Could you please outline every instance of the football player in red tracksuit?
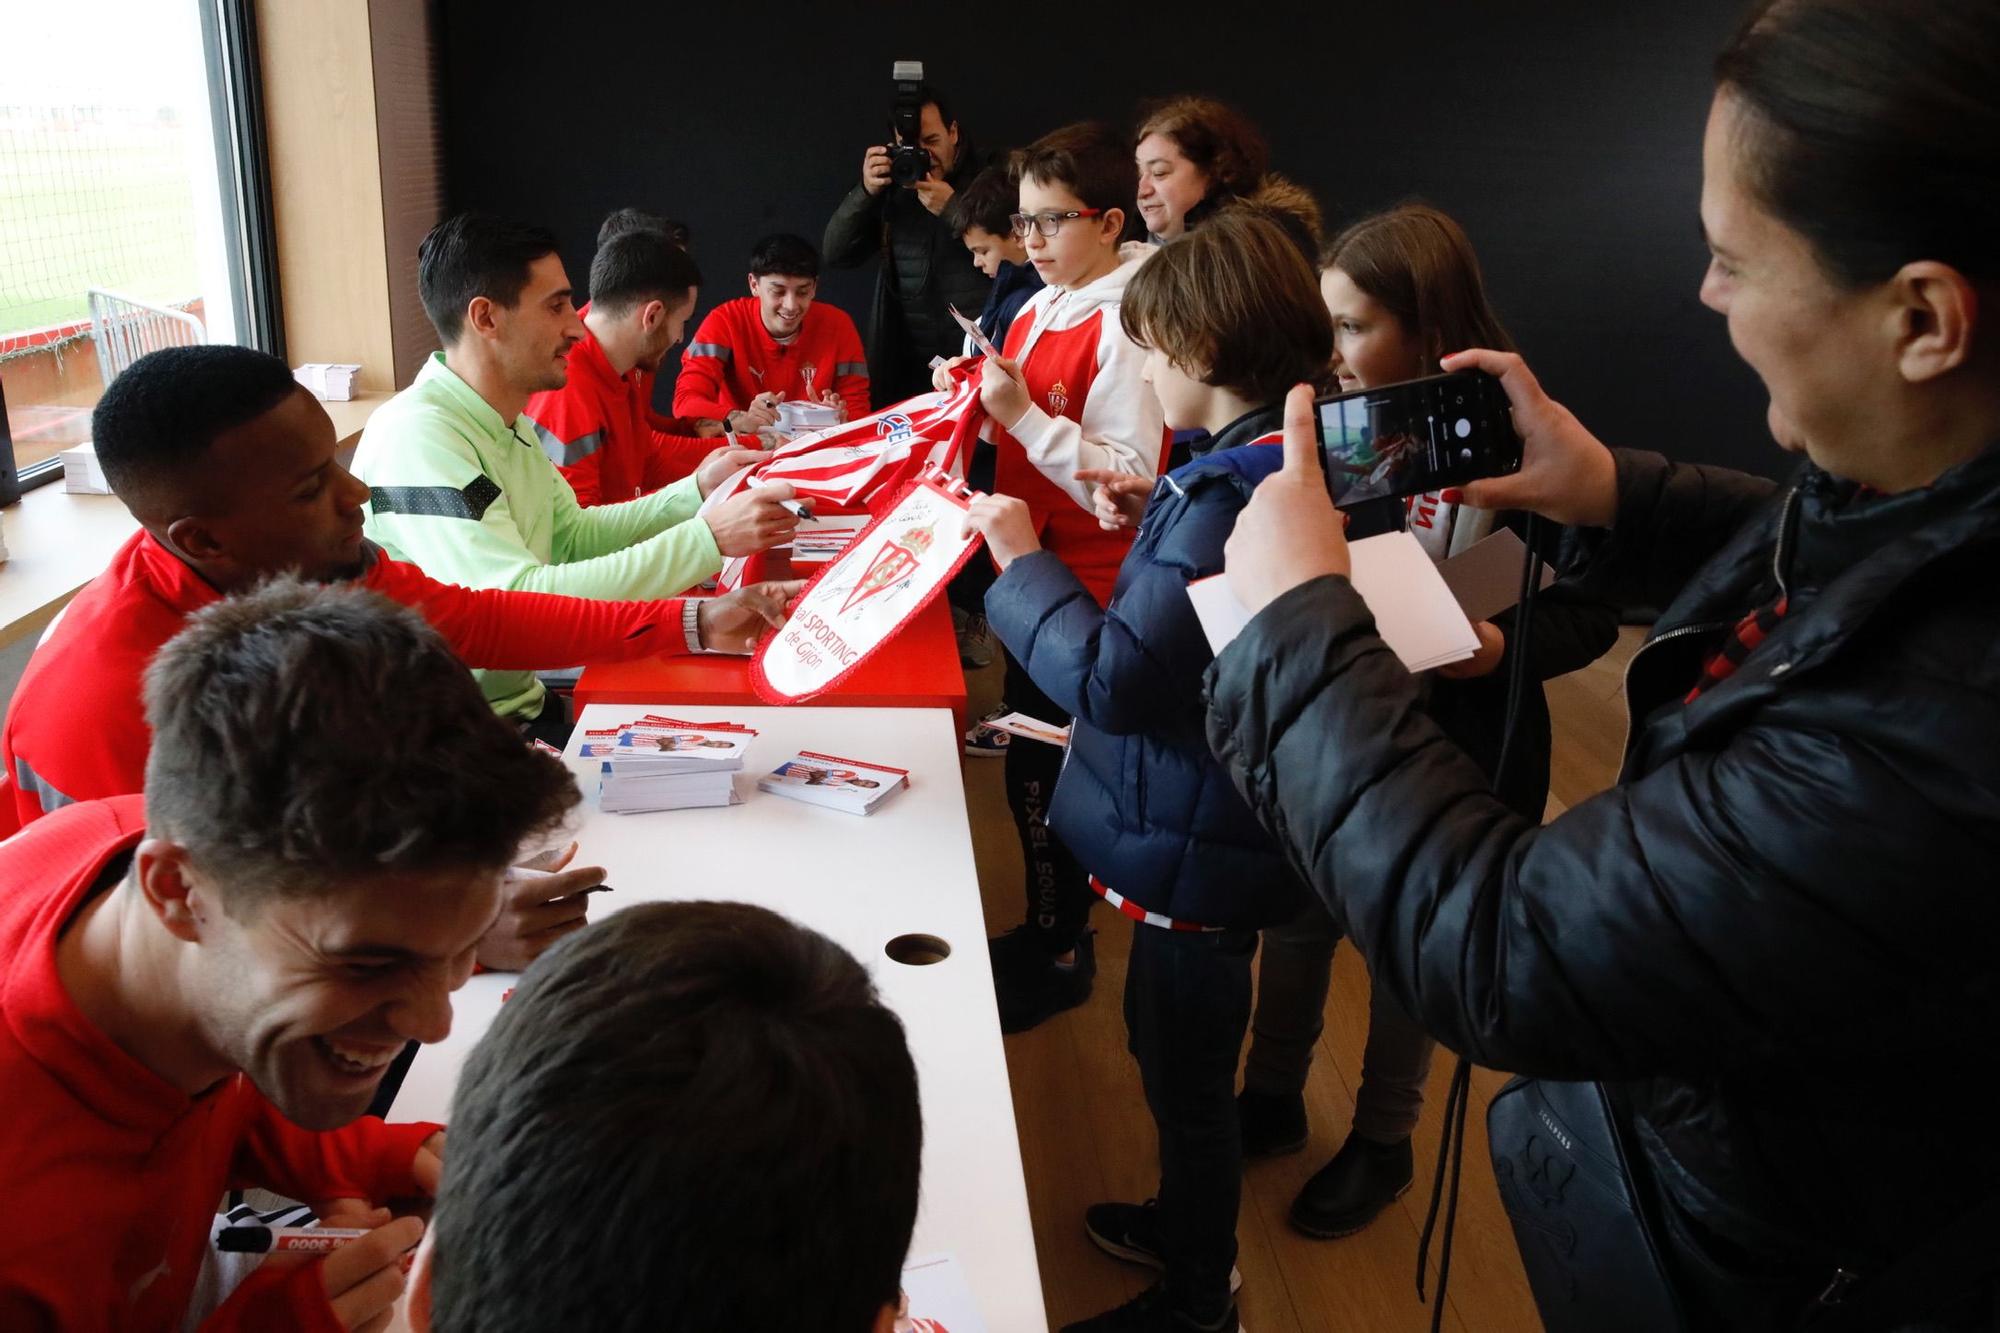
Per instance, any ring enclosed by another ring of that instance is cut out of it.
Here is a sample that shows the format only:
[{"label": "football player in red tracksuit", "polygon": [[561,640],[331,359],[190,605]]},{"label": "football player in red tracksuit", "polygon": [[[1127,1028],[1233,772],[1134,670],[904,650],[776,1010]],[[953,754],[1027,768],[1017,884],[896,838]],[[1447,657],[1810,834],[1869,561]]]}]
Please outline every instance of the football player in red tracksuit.
[{"label": "football player in red tracksuit", "polygon": [[567,353],[568,378],[561,388],[536,392],[524,409],[545,449],[583,506],[618,502],[650,493],[697,470],[721,442],[657,428],[649,405],[653,377],[681,336],[695,303],[701,278],[693,260],[659,233],[640,230],[619,234],[598,248],[589,277],[590,302],[580,313],[586,333]]},{"label": "football player in red tracksuit", "polygon": [[706,316],[683,357],[674,397],[674,413],[685,418],[723,420],[728,428],[742,433],[775,422],[777,402],[806,401],[839,406],[847,420],[866,416],[871,410],[866,358],[858,332],[851,318],[837,308],[815,301],[820,256],[804,238],[782,233],[761,238],[752,250],[748,295],[725,303]]},{"label": "football player in red tracksuit", "polygon": [[[1023,156],[1016,230],[1045,286],[1013,320],[1000,358],[989,360],[982,377],[982,403],[991,418],[986,433],[997,447],[994,491],[1026,501],[1044,548],[1063,559],[1101,604],[1107,602],[1133,534],[1103,530],[1093,513],[1092,487],[1107,474],[1158,475],[1168,437],[1158,400],[1142,378],[1145,355],[1123,332],[1118,311],[1124,288],[1137,264],[1121,265],[1117,249],[1138,184],[1131,145],[1106,125],[1080,124],[1056,131],[1031,146]],[[1027,922],[991,943],[1003,1031],[1021,1031],[1088,998],[1095,962],[1087,925],[1092,896],[1086,871],[1047,828],[1046,814],[1063,755],[1055,747],[1030,742],[1006,747],[1006,779],[1027,868]],[[1009,655],[1004,706],[1063,727],[1069,720]]]},{"label": "football player in red tracksuit", "polygon": [[[701,642],[733,647],[773,603],[766,584],[743,602],[615,602],[444,585],[360,539],[360,506],[368,491],[335,461],[335,434],[324,411],[277,358],[247,349],[217,345],[156,351],[131,365],[104,395],[92,422],[100,457],[117,493],[144,525],[64,611],[35,651],[10,702],[0,746],[11,791],[0,805],[0,826],[19,827],[73,802],[141,791],[152,734],[134,711],[144,669],[191,614],[230,593],[287,568],[321,581],[351,580],[422,612],[469,665],[531,669],[690,651],[688,606]],[[518,923],[544,943],[562,922],[545,918],[546,897],[577,894],[573,876],[523,882],[517,893],[547,888]],[[494,967],[522,967],[521,941],[496,932],[480,960]]]},{"label": "football player in red tracksuit", "polygon": [[[445,1145],[439,1124],[387,1125],[364,1114],[406,1041],[440,1041],[450,1029],[451,994],[470,974],[475,945],[500,910],[502,870],[517,845],[552,833],[579,797],[564,768],[519,741],[433,629],[364,590],[285,580],[206,610],[161,653],[149,680],[144,714],[158,738],[147,794],[69,806],[0,845],[0,1192],[7,1199],[7,1238],[0,1250],[0,1326],[9,1330],[110,1329],[173,1333],[199,1317],[202,1330],[322,1331],[379,1326],[403,1285],[401,1266],[424,1232],[417,1217],[389,1218],[389,1203],[436,1193]],[[261,1264],[213,1311],[189,1309],[223,1192],[251,1186],[313,1202],[323,1219],[369,1232],[341,1249],[294,1265]]]}]

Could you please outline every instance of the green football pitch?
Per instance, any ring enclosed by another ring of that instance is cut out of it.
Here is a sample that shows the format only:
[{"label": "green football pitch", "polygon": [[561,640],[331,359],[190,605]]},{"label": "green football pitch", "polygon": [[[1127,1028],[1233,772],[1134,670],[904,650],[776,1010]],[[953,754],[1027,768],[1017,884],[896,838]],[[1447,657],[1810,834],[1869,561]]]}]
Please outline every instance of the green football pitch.
[{"label": "green football pitch", "polygon": [[194,208],[180,127],[173,125],[91,125],[65,131],[0,122],[0,339],[24,331],[87,319],[86,289],[97,286],[155,302],[182,302],[200,295],[195,254]]}]

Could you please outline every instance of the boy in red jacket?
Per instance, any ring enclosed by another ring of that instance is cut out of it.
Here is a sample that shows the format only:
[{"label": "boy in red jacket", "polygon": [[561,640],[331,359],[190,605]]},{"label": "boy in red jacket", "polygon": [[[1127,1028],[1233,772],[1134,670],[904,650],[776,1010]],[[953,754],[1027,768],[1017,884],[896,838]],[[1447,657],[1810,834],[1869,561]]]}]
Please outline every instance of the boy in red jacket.
[{"label": "boy in red jacket", "polygon": [[401,1261],[422,1236],[422,1222],[382,1211],[436,1190],[444,1144],[437,1124],[389,1125],[363,1114],[405,1042],[440,1040],[450,1028],[450,993],[470,975],[475,947],[500,910],[500,879],[523,842],[549,834],[579,798],[567,771],[500,721],[446,644],[416,615],[364,590],[281,580],[198,613],[149,670],[144,708],[155,737],[145,795],[69,806],[0,846],[0,1162],[0,1189],[15,1220],[0,1254],[0,1328],[181,1330],[219,1200],[229,1188],[271,1188],[369,1234],[321,1259],[260,1265],[200,1326],[209,1330],[330,1330],[374,1327],[402,1288]]},{"label": "boy in red jacket", "polygon": [[697,470],[721,442],[659,429],[650,408],[651,383],[671,349],[679,343],[696,302],[701,276],[693,260],[662,233],[639,228],[619,234],[598,247],[589,275],[590,301],[580,313],[586,334],[567,353],[568,375],[563,387],[533,393],[524,409],[547,453],[584,507],[646,495]]},{"label": "boy in red jacket", "polygon": [[833,405],[842,409],[843,421],[870,413],[867,365],[858,331],[846,313],[815,300],[820,263],[813,246],[800,236],[780,233],[760,238],[751,254],[748,295],[725,303],[706,316],[683,358],[674,398],[675,414],[685,418],[717,418],[733,431],[752,431],[776,421],[776,404],[789,400]]}]

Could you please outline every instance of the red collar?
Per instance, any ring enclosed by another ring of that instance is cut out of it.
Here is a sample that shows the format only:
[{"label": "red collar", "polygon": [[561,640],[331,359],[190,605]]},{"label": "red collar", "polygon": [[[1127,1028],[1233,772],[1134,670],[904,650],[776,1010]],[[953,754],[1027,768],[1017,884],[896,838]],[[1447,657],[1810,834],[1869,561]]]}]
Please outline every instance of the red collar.
[{"label": "red collar", "polygon": [[46,895],[21,924],[20,947],[6,968],[4,1000],[5,1018],[20,1046],[90,1112],[107,1123],[161,1133],[186,1112],[192,1098],[120,1048],[84,1015],[60,980],[55,952],[60,934],[114,858],[132,849],[144,834],[144,798],[136,795],[78,804],[48,815],[17,840],[15,854],[0,864],[14,875],[37,878],[54,873],[63,876],[61,884],[6,883],[0,892]]}]

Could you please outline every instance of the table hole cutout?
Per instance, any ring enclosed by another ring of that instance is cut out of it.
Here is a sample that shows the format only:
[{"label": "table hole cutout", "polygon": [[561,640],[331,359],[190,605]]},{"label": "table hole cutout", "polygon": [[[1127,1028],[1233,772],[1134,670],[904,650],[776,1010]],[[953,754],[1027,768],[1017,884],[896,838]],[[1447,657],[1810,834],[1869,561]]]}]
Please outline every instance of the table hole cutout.
[{"label": "table hole cutout", "polygon": [[890,940],[884,947],[885,954],[893,961],[910,966],[925,966],[941,962],[951,954],[951,947],[946,941],[933,935],[917,933],[898,936]]}]

